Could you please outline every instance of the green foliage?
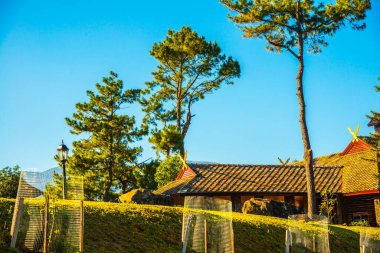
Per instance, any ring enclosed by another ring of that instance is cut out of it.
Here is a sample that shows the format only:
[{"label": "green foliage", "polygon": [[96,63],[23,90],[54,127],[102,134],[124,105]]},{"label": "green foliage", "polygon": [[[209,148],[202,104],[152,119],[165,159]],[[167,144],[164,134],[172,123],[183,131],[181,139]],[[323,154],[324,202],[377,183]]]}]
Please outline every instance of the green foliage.
[{"label": "green foliage", "polygon": [[183,165],[183,161],[180,155],[179,154],[175,154],[171,156],[168,156],[165,160],[161,162],[157,169],[157,171],[155,175],[155,179],[158,185],[158,187],[161,187],[174,180],[175,180],[179,172]]},{"label": "green foliage", "polygon": [[182,139],[181,134],[176,125],[170,125],[160,129],[162,130],[154,129],[152,130],[152,134],[149,140],[154,146],[155,149],[160,153],[160,152],[165,154],[166,156],[170,156],[171,153],[178,153],[182,145]]},{"label": "green foliage", "polygon": [[54,172],[53,177],[53,183],[48,183],[45,187],[44,196],[48,195],[50,199],[62,199],[63,197],[63,193],[62,195],[63,189],[62,183],[63,179],[62,175],[57,174],[59,173]]},{"label": "green foliage", "polygon": [[134,172],[134,176],[136,177],[137,183],[137,187],[139,188],[143,188],[153,190],[157,189],[157,183],[155,180],[155,176],[157,169],[158,165],[160,164],[158,160],[151,160],[151,161],[147,163],[143,163],[138,166]]},{"label": "green foliage", "polygon": [[[380,122],[380,112],[373,111],[372,110],[370,115],[367,115],[367,118],[369,118],[371,122],[376,122],[376,123]],[[375,145],[376,143],[379,149],[380,147],[380,134],[378,133],[371,133],[371,137],[373,138]],[[375,86],[375,90],[376,92],[380,92],[380,86]],[[380,82],[380,77],[378,79]],[[379,176],[380,178],[380,175],[378,175]]]},{"label": "green foliage", "polygon": [[327,189],[323,189],[325,190],[322,190],[321,195],[322,198],[320,206],[320,215],[323,215],[327,217],[330,222],[331,222],[335,215],[335,208],[337,203],[337,199],[334,193],[333,193]]},{"label": "green foliage", "polygon": [[359,221],[352,221],[350,224],[350,226],[357,226],[368,227],[370,226],[368,221],[366,220],[361,220]]},{"label": "green foliage", "polygon": [[229,18],[237,24],[247,38],[261,38],[267,40],[267,50],[281,52],[284,50],[288,51],[297,58],[304,52],[297,52],[304,43],[309,52],[320,53],[323,46],[327,46],[326,38],[335,34],[337,30],[349,23],[355,29],[361,30],[365,28],[366,24],[362,21],[366,16],[366,12],[371,6],[369,0],[337,0],[335,4],[329,2],[325,4],[322,2],[316,3],[312,0],[264,0],[260,1],[248,0],[220,0],[222,4],[237,14],[234,16],[230,15]]},{"label": "green foliage", "polygon": [[135,187],[137,183],[134,174],[137,162],[136,162],[142,151],[142,147],[133,145],[134,142],[140,140],[146,132],[143,128],[136,127],[135,117],[121,114],[121,110],[136,102],[140,95],[140,89],[131,89],[123,90],[123,83],[114,72],[110,72],[110,76],[103,78],[103,84],[96,84],[96,93],[92,91],[86,91],[90,102],[78,103],[76,105],[77,112],[73,114],[72,118],[66,118],[67,123],[72,129],[70,133],[83,136],[82,139],[73,143],[74,148],[72,157],[68,158],[68,171],[74,174],[84,175],[85,189],[85,194],[87,199],[98,199],[102,198],[105,201],[109,201],[115,198],[112,191],[115,187],[120,187],[124,193]]},{"label": "green foliage", "polygon": [[[150,53],[159,63],[156,71],[152,73],[154,79],[146,84],[146,88],[144,92],[147,96],[140,101],[146,114],[145,121],[155,127],[152,131],[153,135],[151,140],[158,150],[166,151],[172,149],[176,149],[179,145],[181,155],[184,156],[184,141],[191,123],[191,119],[195,116],[191,111],[193,104],[218,89],[224,83],[229,84],[233,84],[232,79],[240,76],[240,67],[237,61],[222,54],[219,45],[215,42],[207,42],[205,38],[200,36],[189,27],[183,27],[179,32],[169,30],[164,42],[155,43]],[[172,135],[174,128],[167,125],[173,123],[176,125],[181,137],[179,142],[176,134]],[[162,127],[169,127],[165,130],[158,130]],[[162,141],[169,141],[169,144],[162,143]],[[162,136],[169,133],[170,137],[166,136]]]},{"label": "green foliage", "polygon": [[19,166],[18,167],[17,165],[12,168],[8,166],[0,170],[0,198],[16,198],[18,186],[19,184],[20,173]]},{"label": "green foliage", "polygon": [[15,201],[13,200],[0,198],[0,252],[14,252],[7,248],[9,247],[10,241],[10,232],[9,232],[11,227],[12,217]]}]

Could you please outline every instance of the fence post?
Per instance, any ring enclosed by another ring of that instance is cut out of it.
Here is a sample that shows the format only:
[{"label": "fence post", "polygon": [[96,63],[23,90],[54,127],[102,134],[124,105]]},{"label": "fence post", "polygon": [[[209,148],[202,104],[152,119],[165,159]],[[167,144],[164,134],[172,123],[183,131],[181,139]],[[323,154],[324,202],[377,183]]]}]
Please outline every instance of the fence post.
[{"label": "fence post", "polygon": [[10,231],[11,237],[11,243],[10,247],[13,248],[15,248],[17,239],[20,222],[22,214],[24,199],[25,198],[16,198],[15,208],[14,211],[12,220],[11,233]]},{"label": "fence post", "polygon": [[230,222],[229,220],[230,224],[230,233],[231,249],[231,253],[232,253],[236,252],[234,250],[234,236],[233,232],[234,234],[233,230],[232,217],[231,218]]},{"label": "fence post", "polygon": [[289,233],[290,233],[289,230],[290,229],[286,229],[285,240],[286,249],[285,247],[285,253],[290,253],[290,242],[291,244]]},{"label": "fence post", "polygon": [[83,245],[84,231],[84,209],[83,200],[81,200],[80,203],[80,240],[79,251],[82,253],[83,253],[83,249],[84,249]]},{"label": "fence post", "polygon": [[45,207],[44,224],[44,235],[43,240],[43,253],[47,253],[48,251],[48,230],[49,212],[49,198],[48,194],[45,198]]},{"label": "fence post", "polygon": [[204,243],[205,251],[203,252],[207,253],[207,221],[205,216],[204,223]]}]

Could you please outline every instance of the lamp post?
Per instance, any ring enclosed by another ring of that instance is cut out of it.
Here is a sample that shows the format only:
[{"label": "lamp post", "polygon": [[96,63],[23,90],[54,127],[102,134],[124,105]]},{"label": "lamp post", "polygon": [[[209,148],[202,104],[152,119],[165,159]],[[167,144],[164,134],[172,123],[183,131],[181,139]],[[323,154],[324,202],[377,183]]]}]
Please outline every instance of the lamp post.
[{"label": "lamp post", "polygon": [[62,144],[58,146],[57,150],[58,152],[58,156],[62,165],[63,173],[62,171],[63,180],[62,184],[63,190],[63,199],[66,199],[67,197],[66,180],[66,169],[65,164],[67,160],[69,150],[67,146],[63,143],[63,139],[62,142]]}]

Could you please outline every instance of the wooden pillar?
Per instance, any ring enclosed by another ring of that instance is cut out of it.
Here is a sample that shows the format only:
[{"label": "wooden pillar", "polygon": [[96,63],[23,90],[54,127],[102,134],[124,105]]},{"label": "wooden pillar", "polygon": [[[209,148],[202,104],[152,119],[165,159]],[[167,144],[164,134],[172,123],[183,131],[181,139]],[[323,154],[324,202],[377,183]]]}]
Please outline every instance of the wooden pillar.
[{"label": "wooden pillar", "polygon": [[310,252],[308,250],[308,243],[307,236],[305,233],[304,237],[304,241],[305,253],[306,253]]},{"label": "wooden pillar", "polygon": [[16,244],[19,227],[22,214],[24,199],[25,198],[18,198],[16,199],[15,208],[13,214],[11,229],[11,233],[10,231],[11,237],[11,243],[10,247],[13,248],[15,248]]},{"label": "wooden pillar", "polygon": [[308,200],[307,196],[304,196],[303,201],[303,205],[305,214],[307,214],[308,208]]},{"label": "wooden pillar", "polygon": [[380,199],[379,197],[375,197],[374,201],[375,217],[376,223],[379,227],[380,225]]},{"label": "wooden pillar", "polygon": [[239,195],[237,195],[233,194],[232,196],[231,194],[232,210],[232,211],[239,212],[243,211],[242,210],[241,196]]},{"label": "wooden pillar", "polygon": [[230,232],[231,248],[231,253],[234,253],[234,235],[233,228],[232,219],[231,217],[230,224]]},{"label": "wooden pillar", "polygon": [[290,235],[289,229],[286,229],[285,242],[286,247],[285,249],[285,253],[290,253],[290,245],[291,243],[289,233]]},{"label": "wooden pillar", "polygon": [[48,230],[49,212],[49,198],[48,194],[45,198],[45,206],[44,223],[44,227],[43,248],[43,253],[47,253],[48,251]]},{"label": "wooden pillar", "polygon": [[207,220],[205,217],[204,222],[204,250],[205,248],[204,252],[207,253]]},{"label": "wooden pillar", "polygon": [[189,233],[190,228],[192,220],[192,214],[189,213],[188,218],[187,224],[184,237],[183,242],[183,244],[182,253],[186,253],[187,248],[187,244]]},{"label": "wooden pillar", "polygon": [[79,251],[82,253],[84,250],[83,244],[84,234],[84,208],[83,201],[84,200],[80,201],[80,232]]},{"label": "wooden pillar", "polygon": [[337,222],[338,224],[342,224],[343,222],[343,196],[339,195],[337,195]]}]

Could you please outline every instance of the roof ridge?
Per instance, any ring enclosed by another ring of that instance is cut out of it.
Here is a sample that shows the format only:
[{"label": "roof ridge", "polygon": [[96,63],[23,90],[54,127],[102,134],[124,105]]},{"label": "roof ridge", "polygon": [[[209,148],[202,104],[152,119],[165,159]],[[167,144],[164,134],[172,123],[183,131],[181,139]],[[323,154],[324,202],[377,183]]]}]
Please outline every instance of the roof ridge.
[{"label": "roof ridge", "polygon": [[[251,167],[269,167],[288,168],[302,168],[305,166],[303,165],[297,165],[291,164],[287,165],[269,164],[238,164],[224,163],[212,164],[196,163],[192,163],[188,166],[203,166],[214,167],[223,166],[221,167],[228,166],[232,166]],[[330,165],[332,166],[324,165],[313,165],[313,168],[338,168],[345,167],[342,165]]]}]

